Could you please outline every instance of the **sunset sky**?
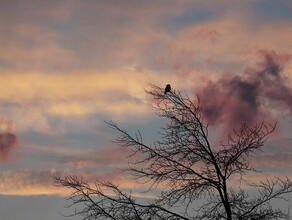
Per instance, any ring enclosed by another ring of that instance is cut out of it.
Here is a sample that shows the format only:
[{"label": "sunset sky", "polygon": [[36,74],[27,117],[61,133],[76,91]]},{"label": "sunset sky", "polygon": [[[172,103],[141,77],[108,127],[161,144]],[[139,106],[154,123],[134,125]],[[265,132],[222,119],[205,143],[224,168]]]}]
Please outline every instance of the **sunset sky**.
[{"label": "sunset sky", "polygon": [[292,176],[292,29],[292,1],[286,0],[102,0],[0,0],[0,181],[0,220],[48,220],[67,219],[58,212],[68,213],[63,207],[66,202],[63,197],[65,193],[63,189],[52,186],[51,174],[79,174],[90,180],[98,179],[115,181],[125,188],[139,189],[139,185],[122,176],[115,168],[123,166],[127,160],[127,151],[111,142],[116,136],[105,124],[103,120],[112,120],[132,132],[136,129],[140,129],[148,143],[158,139],[157,131],[164,121],[158,118],[149,106],[149,99],[144,91],[150,83],[163,87],[169,82],[174,89],[194,97],[199,94],[206,109],[205,118],[219,137],[242,122],[278,121],[278,127],[261,154],[254,160],[255,166],[264,171],[267,177],[280,176]]}]

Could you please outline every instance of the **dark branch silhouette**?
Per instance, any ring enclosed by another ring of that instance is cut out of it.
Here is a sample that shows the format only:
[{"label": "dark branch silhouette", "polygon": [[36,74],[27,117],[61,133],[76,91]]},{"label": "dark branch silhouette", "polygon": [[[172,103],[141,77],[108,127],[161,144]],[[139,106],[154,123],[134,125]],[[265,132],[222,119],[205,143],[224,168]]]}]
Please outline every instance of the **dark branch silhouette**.
[{"label": "dark branch silhouette", "polygon": [[[253,125],[242,123],[240,129],[227,136],[227,141],[219,146],[212,146],[208,138],[208,127],[204,122],[201,116],[202,105],[198,96],[195,100],[174,90],[166,96],[162,88],[151,84],[151,90],[145,92],[155,100],[152,106],[159,117],[165,118],[169,121],[160,131],[161,139],[151,145],[145,144],[139,131],[133,136],[112,121],[106,122],[111,128],[121,135],[115,140],[118,145],[131,149],[133,153],[129,156],[136,160],[130,162],[126,170],[142,182],[149,184],[149,190],[155,189],[159,186],[163,186],[164,190],[152,201],[145,204],[140,204],[128,193],[124,192],[116,185],[110,182],[104,182],[96,181],[94,188],[85,181],[74,176],[63,178],[54,176],[55,185],[72,189],[72,194],[69,198],[72,202],[71,206],[82,204],[81,210],[76,210],[75,215],[82,215],[84,220],[95,219],[162,219],[166,220],[191,219],[225,219],[229,220],[234,219],[254,220],[259,219],[287,219],[289,214],[282,210],[271,207],[270,201],[276,199],[284,199],[283,195],[292,191],[292,182],[288,179],[280,179],[266,180],[258,184],[249,184],[249,187],[253,187],[259,191],[254,197],[250,196],[246,190],[233,187],[230,181],[234,177],[245,181],[245,174],[255,171],[248,159],[260,152],[269,135],[275,130],[276,124],[268,124],[264,122]],[[180,211],[175,211],[177,206],[181,207]],[[135,155],[143,155],[136,158]],[[200,206],[199,200],[203,202]]]}]

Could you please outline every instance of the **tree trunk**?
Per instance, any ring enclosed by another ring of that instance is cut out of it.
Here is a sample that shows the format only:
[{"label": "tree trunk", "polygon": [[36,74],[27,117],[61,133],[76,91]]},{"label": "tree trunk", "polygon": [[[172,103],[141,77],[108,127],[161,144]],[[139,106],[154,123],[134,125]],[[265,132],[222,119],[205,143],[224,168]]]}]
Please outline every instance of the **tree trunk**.
[{"label": "tree trunk", "polygon": [[227,220],[232,220],[231,209],[229,203],[225,206],[227,216]]},{"label": "tree trunk", "polygon": [[230,205],[228,195],[226,183],[226,182],[225,178],[223,181],[223,185],[224,201],[225,201],[224,203],[225,211],[226,209],[227,220],[232,220],[231,208]]}]

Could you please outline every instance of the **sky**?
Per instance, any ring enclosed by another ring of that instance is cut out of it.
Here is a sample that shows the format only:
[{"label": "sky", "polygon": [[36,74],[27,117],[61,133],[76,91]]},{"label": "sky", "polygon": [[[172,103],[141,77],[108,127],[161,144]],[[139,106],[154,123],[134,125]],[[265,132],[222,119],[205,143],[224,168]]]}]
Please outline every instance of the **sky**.
[{"label": "sky", "polygon": [[91,182],[95,179],[114,181],[126,189],[140,189],[139,185],[122,175],[116,168],[126,164],[128,151],[111,142],[117,135],[107,127],[103,120],[113,120],[130,132],[140,129],[148,143],[159,139],[157,132],[164,121],[158,118],[149,106],[150,99],[145,93],[150,83],[163,87],[168,83],[176,90],[193,97],[197,94],[201,97],[204,119],[220,137],[242,122],[255,123],[259,121],[278,122],[277,130],[272,135],[262,153],[252,160],[256,167],[264,171],[265,177],[291,176],[292,140],[290,132],[292,128],[292,2],[288,0],[146,0],[0,0],[0,212],[2,220],[45,220],[68,219],[59,214],[68,212],[64,207],[66,190],[52,186],[51,174],[65,175],[72,174],[82,175]]}]

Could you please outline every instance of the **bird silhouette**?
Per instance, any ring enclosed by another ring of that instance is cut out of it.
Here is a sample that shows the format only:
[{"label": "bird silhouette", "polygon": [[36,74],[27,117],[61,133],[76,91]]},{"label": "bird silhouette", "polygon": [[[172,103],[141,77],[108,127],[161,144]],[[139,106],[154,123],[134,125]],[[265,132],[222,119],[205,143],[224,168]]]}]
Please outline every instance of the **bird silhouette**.
[{"label": "bird silhouette", "polygon": [[171,91],[171,87],[170,84],[167,84],[165,88],[165,90],[164,94],[166,94],[166,93]]}]

